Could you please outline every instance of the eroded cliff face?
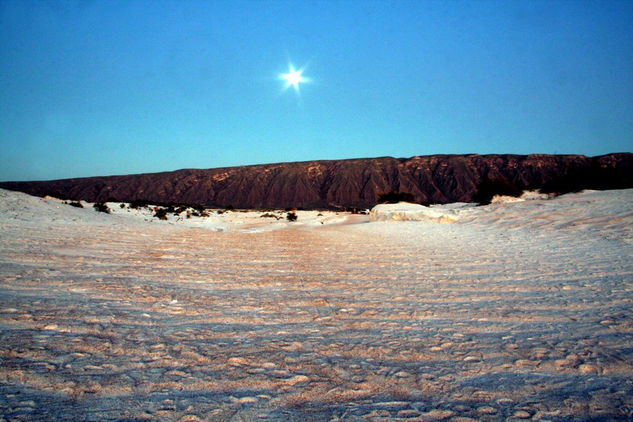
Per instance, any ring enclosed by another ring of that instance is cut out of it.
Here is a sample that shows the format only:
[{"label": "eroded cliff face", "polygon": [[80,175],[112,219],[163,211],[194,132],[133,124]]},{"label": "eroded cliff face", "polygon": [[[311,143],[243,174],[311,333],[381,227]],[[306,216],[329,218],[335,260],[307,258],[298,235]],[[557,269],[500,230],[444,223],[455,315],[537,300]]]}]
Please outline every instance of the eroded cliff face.
[{"label": "eroded cliff face", "polygon": [[24,192],[38,196],[53,195],[92,202],[113,199],[120,201],[147,200],[159,203],[184,203],[223,207],[230,206],[238,208],[279,208],[292,207],[315,208],[370,207],[376,204],[378,195],[391,191],[411,192],[419,203],[471,202],[483,180],[502,180],[524,189],[535,189],[544,186],[571,185],[575,187],[598,189],[626,188],[633,187],[633,153],[622,153],[593,157],[574,155],[448,155],[418,156],[406,159],[388,157],[363,159],[299,162],[210,169],[185,169],[171,172],[30,182],[0,182],[0,187]]}]

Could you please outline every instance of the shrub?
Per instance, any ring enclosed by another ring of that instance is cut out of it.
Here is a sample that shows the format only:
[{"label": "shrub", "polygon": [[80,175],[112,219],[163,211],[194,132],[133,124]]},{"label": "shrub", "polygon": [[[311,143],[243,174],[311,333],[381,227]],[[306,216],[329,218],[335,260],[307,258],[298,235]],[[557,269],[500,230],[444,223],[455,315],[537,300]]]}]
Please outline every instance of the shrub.
[{"label": "shrub", "polygon": [[81,208],[83,208],[83,206],[80,201],[72,201],[68,203],[68,204],[74,207]]},{"label": "shrub", "polygon": [[522,195],[522,189],[515,184],[503,179],[492,179],[486,178],[480,182],[474,195],[473,196],[472,201],[484,205],[490,204],[494,196],[499,195],[518,197]]},{"label": "shrub", "polygon": [[98,202],[93,205],[93,206],[96,211],[105,213],[109,214],[110,213],[110,209],[109,208],[106,204],[101,202]]},{"label": "shrub", "polygon": [[149,205],[149,201],[145,200],[135,200],[130,203],[129,207],[133,209],[143,208],[148,206]]},{"label": "shrub", "polygon": [[121,203],[120,206],[121,209],[123,209],[127,206],[126,205],[125,203]]},{"label": "shrub", "polygon": [[288,221],[293,222],[297,220],[298,218],[298,217],[295,212],[288,212],[286,218]]},{"label": "shrub", "polygon": [[379,194],[377,199],[378,203],[391,203],[406,202],[415,203],[415,198],[412,193],[395,191],[389,191],[391,192]]},{"label": "shrub", "polygon": [[577,166],[569,168],[565,173],[557,177],[547,180],[540,188],[540,192],[557,195],[578,192],[585,189],[603,190],[614,189],[625,189],[633,187],[633,174],[625,168],[619,169],[620,168],[601,167],[599,163],[595,163],[588,166]]},{"label": "shrub", "polygon": [[167,210],[163,208],[157,208],[155,211],[154,217],[156,217],[160,219],[161,220],[167,220]]}]

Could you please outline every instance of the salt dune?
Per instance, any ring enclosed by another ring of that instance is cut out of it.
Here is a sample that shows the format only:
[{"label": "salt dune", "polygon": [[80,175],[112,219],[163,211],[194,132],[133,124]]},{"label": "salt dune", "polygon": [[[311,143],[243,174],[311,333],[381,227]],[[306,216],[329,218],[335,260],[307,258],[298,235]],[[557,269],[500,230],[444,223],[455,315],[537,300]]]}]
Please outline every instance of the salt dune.
[{"label": "salt dune", "polygon": [[460,204],[431,208],[434,218],[417,221],[370,221],[368,216],[300,211],[295,223],[253,212],[212,213],[208,220],[176,218],[160,221],[145,213],[115,207],[110,215],[66,205],[59,201],[0,190],[0,416],[5,420],[337,421],[518,420],[631,420],[633,408],[633,190],[576,193],[547,200],[536,197],[519,202],[498,201],[482,208]]}]

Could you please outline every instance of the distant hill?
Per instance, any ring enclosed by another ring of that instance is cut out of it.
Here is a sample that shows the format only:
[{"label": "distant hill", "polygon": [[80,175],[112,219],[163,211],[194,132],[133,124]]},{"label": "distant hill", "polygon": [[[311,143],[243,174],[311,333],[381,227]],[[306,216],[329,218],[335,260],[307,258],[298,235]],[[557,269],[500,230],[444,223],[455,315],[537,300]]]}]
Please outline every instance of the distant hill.
[{"label": "distant hill", "polygon": [[472,202],[485,186],[509,185],[519,189],[542,189],[561,193],[586,189],[600,189],[633,188],[633,153],[617,153],[594,157],[575,155],[436,155],[398,159],[390,157],[284,163],[209,169],[187,169],[170,172],[29,182],[1,182],[0,187],[40,196],[50,195],[74,200],[99,201],[115,200],[120,201],[146,200],[157,203],[186,203],[220,207],[253,208],[333,208],[370,207],[376,204],[379,195],[393,191],[411,193],[418,203]]}]

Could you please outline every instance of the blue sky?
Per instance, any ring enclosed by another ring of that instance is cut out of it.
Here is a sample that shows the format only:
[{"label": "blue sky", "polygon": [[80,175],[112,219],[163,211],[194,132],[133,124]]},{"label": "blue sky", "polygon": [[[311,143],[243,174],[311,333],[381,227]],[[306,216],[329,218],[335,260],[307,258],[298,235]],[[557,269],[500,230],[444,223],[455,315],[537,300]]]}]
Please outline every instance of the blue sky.
[{"label": "blue sky", "polygon": [[[205,168],[277,162],[386,156],[404,157],[444,153],[575,153],[592,155],[633,150],[633,1],[227,1],[0,1],[0,180],[30,180],[165,171],[183,168]],[[279,74],[287,72],[290,62],[311,81],[286,90]]]}]

